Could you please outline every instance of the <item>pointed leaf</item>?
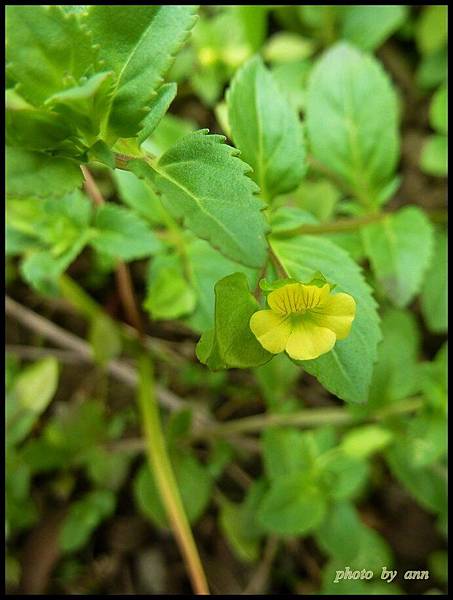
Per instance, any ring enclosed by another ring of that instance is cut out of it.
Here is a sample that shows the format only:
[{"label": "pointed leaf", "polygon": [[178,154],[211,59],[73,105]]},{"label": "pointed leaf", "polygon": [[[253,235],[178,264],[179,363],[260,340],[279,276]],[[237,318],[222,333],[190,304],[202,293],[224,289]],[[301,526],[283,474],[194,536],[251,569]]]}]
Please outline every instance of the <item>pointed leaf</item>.
[{"label": "pointed leaf", "polygon": [[72,87],[94,66],[96,55],[90,36],[81,26],[76,15],[67,13],[59,6],[27,5],[29,6],[9,5],[7,9],[6,21],[8,46],[8,70],[19,85],[17,91],[30,102],[36,106],[42,105],[48,97],[68,87]]},{"label": "pointed leaf", "polygon": [[361,230],[362,238],[366,252],[370,260],[375,276],[383,287],[388,297],[398,306],[405,307],[419,290],[431,256],[433,241],[433,227],[422,211],[416,206],[407,207],[385,217],[382,221],[368,225]]},{"label": "pointed leaf", "polygon": [[207,240],[227,257],[251,267],[259,267],[265,262],[267,244],[265,237],[267,226],[262,211],[263,205],[254,195],[257,186],[246,176],[248,166],[235,156],[232,148],[223,143],[225,137],[217,135],[207,135],[206,129],[184,137],[162,156],[153,171],[145,162],[131,161],[131,168],[139,175],[148,177],[161,194],[164,206],[198,236]]},{"label": "pointed leaf", "polygon": [[121,5],[96,5],[90,7],[84,21],[96,41],[100,46],[100,55],[106,69],[115,71],[117,81],[109,119],[110,130],[119,137],[129,138],[136,135],[145,116],[147,107],[162,82],[162,78],[171,65],[174,55],[184,42],[196,19],[194,6],[152,5],[135,6]]},{"label": "pointed leaf", "polygon": [[301,125],[297,113],[289,104],[260,58],[255,56],[245,64],[236,74],[227,95],[229,122],[234,142],[241,152],[241,158],[253,167],[254,171],[251,176],[260,187],[263,199],[270,200],[278,195],[293,190],[300,182],[306,170],[305,159],[305,151]]}]

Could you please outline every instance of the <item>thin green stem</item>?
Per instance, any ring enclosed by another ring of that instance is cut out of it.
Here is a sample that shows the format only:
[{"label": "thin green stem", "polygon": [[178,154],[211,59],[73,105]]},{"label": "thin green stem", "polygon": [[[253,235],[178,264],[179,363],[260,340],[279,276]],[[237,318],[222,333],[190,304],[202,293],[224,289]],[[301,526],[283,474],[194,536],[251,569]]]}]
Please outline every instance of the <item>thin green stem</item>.
[{"label": "thin green stem", "polygon": [[295,426],[303,428],[319,427],[325,425],[350,425],[357,422],[381,420],[391,415],[404,414],[416,411],[422,406],[423,400],[417,396],[406,400],[396,405],[363,417],[354,415],[343,408],[328,408],[312,409],[286,414],[263,414],[239,419],[206,427],[196,432],[194,438],[227,437],[234,434],[255,433],[272,426]]},{"label": "thin green stem", "polygon": [[157,484],[167,515],[187,568],[194,592],[205,595],[210,594],[203,568],[193,536],[181,499],[166,447],[162,430],[158,406],[155,394],[154,381],[151,362],[149,357],[143,354],[139,358],[139,373],[140,381],[138,395],[138,402],[142,415],[147,448],[147,457],[156,479]]},{"label": "thin green stem", "polygon": [[377,213],[350,219],[342,219],[331,223],[313,224],[305,224],[292,229],[273,233],[273,237],[283,238],[290,237],[301,234],[318,235],[318,234],[333,233],[348,231],[354,231],[371,223],[383,220],[390,213]]}]

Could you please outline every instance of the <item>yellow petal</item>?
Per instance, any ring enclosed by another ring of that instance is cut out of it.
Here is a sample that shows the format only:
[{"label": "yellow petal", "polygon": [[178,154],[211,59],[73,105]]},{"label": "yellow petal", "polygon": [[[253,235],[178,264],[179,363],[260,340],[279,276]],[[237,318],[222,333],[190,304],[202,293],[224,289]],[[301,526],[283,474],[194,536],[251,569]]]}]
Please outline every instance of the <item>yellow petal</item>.
[{"label": "yellow petal", "polygon": [[310,310],[309,316],[311,321],[315,323],[316,325],[330,329],[334,332],[339,340],[346,338],[349,334],[353,320],[354,320],[356,311],[356,303],[353,297],[345,293],[338,293],[328,297],[316,307]]},{"label": "yellow petal", "polygon": [[250,320],[250,327],[255,336],[263,347],[270,352],[276,354],[284,351],[286,344],[291,333],[291,325],[289,319],[283,315],[275,313],[271,310],[262,310],[254,313]]},{"label": "yellow petal", "polygon": [[325,353],[330,351],[334,346],[336,339],[335,333],[329,329],[318,326],[309,319],[303,319],[294,327],[286,345],[286,351],[291,358],[298,360],[309,360],[314,359]]},{"label": "yellow petal", "polygon": [[298,283],[289,284],[275,290],[268,295],[267,301],[270,308],[275,312],[282,315],[286,315],[302,311],[309,308],[316,306],[327,297],[330,289],[327,284],[320,288],[313,285],[307,285]]}]

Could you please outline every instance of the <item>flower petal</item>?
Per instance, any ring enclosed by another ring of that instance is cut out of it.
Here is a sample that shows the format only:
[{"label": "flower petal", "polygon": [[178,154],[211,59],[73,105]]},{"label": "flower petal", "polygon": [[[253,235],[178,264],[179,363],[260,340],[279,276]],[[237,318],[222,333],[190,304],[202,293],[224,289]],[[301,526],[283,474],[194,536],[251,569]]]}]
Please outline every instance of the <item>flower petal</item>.
[{"label": "flower petal", "polygon": [[253,333],[263,347],[270,352],[276,354],[284,351],[286,344],[291,333],[291,324],[288,318],[284,315],[275,313],[271,310],[262,310],[254,313],[250,320],[250,327]]},{"label": "flower petal", "polygon": [[303,319],[294,327],[286,345],[286,351],[291,358],[298,360],[309,360],[314,359],[325,353],[330,351],[334,346],[336,339],[335,333],[331,330],[324,327],[320,327],[309,319]]},{"label": "flower petal", "polygon": [[349,334],[353,320],[354,320],[356,311],[356,303],[353,297],[345,293],[338,293],[328,297],[314,309],[310,310],[310,320],[320,327],[324,327],[332,330],[336,335],[339,340],[346,338]]}]

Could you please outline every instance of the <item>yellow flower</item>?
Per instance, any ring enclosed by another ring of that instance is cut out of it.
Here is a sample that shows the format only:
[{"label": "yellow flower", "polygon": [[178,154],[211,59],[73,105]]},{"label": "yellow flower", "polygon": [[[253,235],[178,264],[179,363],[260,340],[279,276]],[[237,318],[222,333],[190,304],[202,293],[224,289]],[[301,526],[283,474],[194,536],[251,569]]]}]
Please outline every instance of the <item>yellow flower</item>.
[{"label": "yellow flower", "polygon": [[262,346],[268,351],[274,354],[286,351],[291,358],[298,360],[308,360],[316,358],[332,349],[336,341],[348,337],[355,316],[356,304],[353,297],[345,293],[331,294],[329,283],[320,287],[298,283],[291,283],[272,291],[266,299],[271,310],[261,310],[254,313],[250,320],[250,328]]}]

